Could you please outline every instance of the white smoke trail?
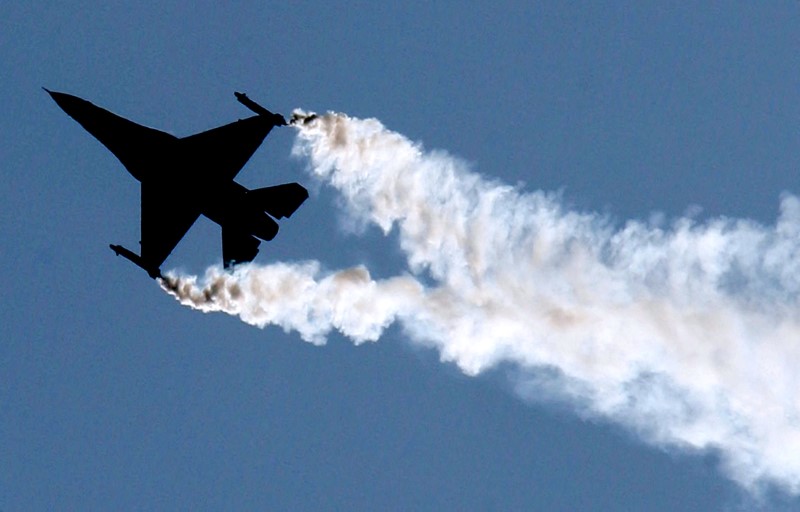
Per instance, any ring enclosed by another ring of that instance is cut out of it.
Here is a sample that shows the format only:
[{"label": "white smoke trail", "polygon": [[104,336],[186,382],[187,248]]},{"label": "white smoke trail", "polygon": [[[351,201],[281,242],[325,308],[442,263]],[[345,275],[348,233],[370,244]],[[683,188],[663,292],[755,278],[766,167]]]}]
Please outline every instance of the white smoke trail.
[{"label": "white smoke trail", "polygon": [[183,303],[205,311],[224,311],[257,326],[272,324],[298,331],[303,339],[320,344],[333,328],[357,342],[377,339],[384,328],[396,319],[414,342],[435,348],[469,375],[506,363],[518,368],[520,393],[547,392],[569,398],[581,411],[615,421],[640,433],[649,443],[718,452],[730,477],[755,492],[764,483],[776,484],[791,493],[800,493],[800,402],[796,369],[800,367],[800,200],[787,194],[781,201],[781,213],[775,225],[767,227],[748,220],[718,219],[703,223],[681,218],[667,228],[633,221],[616,230],[601,216],[565,210],[557,196],[540,192],[526,193],[471,173],[457,160],[441,152],[428,152],[376,121],[331,114],[299,120],[295,153],[309,159],[311,173],[339,191],[353,220],[377,224],[387,233],[396,228],[409,273],[389,280],[373,280],[363,267],[325,274],[315,262],[244,266],[231,275],[213,267],[204,278],[170,276],[162,285]]}]

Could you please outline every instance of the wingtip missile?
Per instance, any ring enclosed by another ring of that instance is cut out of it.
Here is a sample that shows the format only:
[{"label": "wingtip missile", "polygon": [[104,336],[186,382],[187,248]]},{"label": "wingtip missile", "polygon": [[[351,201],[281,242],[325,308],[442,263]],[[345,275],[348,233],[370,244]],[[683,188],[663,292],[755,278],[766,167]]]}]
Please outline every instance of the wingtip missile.
[{"label": "wingtip missile", "polygon": [[279,114],[273,113],[249,98],[245,93],[235,91],[234,94],[238,101],[246,107],[257,114],[263,116],[272,120],[276,126],[286,126],[287,122],[283,116]]},{"label": "wingtip missile", "polygon": [[136,254],[132,251],[120,245],[109,244],[109,246],[117,256],[122,256],[146,271],[151,278],[156,279],[164,279],[158,267],[147,266],[142,257]]}]

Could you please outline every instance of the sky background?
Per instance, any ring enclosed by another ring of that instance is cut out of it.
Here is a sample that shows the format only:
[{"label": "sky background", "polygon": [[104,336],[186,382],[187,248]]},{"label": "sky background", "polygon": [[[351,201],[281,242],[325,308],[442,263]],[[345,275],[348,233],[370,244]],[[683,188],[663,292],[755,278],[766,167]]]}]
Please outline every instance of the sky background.
[{"label": "sky background", "polygon": [[[613,424],[577,416],[569,406],[527,402],[515,395],[503,370],[468,378],[431,351],[411,346],[396,327],[376,342],[357,346],[335,334],[320,348],[277,328],[257,329],[224,314],[203,314],[181,306],[140,270],[108,249],[109,242],[135,248],[139,233],[139,185],[109,152],[57,107],[40,87],[76,94],[137,122],[183,136],[251,115],[232,96],[242,90],[271,110],[289,114],[294,107],[374,118],[430,149],[442,149],[466,161],[481,175],[533,190],[561,190],[566,203],[578,210],[605,212],[620,223],[653,215],[746,218],[772,224],[783,192],[800,193],[800,3],[786,1],[675,6],[578,2],[273,3],[163,2],[151,9],[136,2],[7,2],[0,6],[0,96],[4,98],[0,127],[0,266],[5,269],[0,325],[0,510],[688,510],[731,511],[755,506],[719,468],[716,455],[653,447]],[[291,157],[294,130],[274,130],[237,179],[251,188],[298,180],[311,190],[311,198],[259,254],[257,262],[316,259],[332,270],[365,263],[375,277],[393,276],[404,267],[395,239],[371,228],[361,235],[348,230],[334,194],[305,174],[305,162]],[[202,217],[163,266],[198,273],[221,260],[219,227]],[[766,508],[800,511],[800,500],[771,491]]]}]

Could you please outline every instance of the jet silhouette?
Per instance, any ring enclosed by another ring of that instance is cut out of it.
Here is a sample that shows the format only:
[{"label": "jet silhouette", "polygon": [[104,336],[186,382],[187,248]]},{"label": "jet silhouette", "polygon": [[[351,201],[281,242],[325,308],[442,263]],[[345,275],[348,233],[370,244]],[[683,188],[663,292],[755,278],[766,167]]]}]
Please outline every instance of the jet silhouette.
[{"label": "jet silhouette", "polygon": [[308,191],[297,182],[250,190],[233,180],[274,126],[286,126],[285,119],[257,104],[242,93],[235,93],[235,98],[258,115],[183,138],[137,124],[75,96],[45,89],[60,107],[112,152],[141,185],[141,255],[121,246],[110,244],[111,249],[147,271],[152,278],[162,278],[160,267],[199,216],[204,215],[221,226],[223,261],[225,268],[254,260],[261,240],[271,241],[280,229],[274,218],[290,217],[308,197]]}]

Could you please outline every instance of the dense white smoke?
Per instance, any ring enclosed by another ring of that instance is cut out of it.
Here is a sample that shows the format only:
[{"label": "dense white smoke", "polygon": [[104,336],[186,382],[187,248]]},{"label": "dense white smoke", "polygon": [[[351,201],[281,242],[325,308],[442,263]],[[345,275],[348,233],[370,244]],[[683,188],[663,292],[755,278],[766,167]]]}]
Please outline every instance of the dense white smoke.
[{"label": "dense white smoke", "polygon": [[600,216],[567,210],[557,196],[539,192],[527,193],[469,172],[461,162],[441,152],[428,152],[374,120],[358,120],[337,113],[299,119],[295,153],[308,159],[310,172],[340,193],[350,216],[357,222],[377,224],[386,234],[395,228],[409,268],[406,274],[387,280],[374,280],[364,266],[325,274],[316,262],[247,265],[230,274],[212,267],[204,278],[171,275],[162,285],[183,303],[205,311],[225,311],[257,326],[273,324],[298,332],[303,339],[320,344],[333,328],[357,342],[378,339],[386,326],[397,320],[412,341],[430,347],[471,375],[501,364],[515,368],[520,393],[554,393],[581,411],[622,424],[654,444],[718,452],[728,475],[752,491],[764,483],[776,484],[792,493],[800,493],[800,400],[797,371],[800,366],[800,201],[791,195],[781,198],[781,214],[773,227],[746,220],[720,219],[699,223],[684,217],[667,226],[632,221],[617,229]]}]

